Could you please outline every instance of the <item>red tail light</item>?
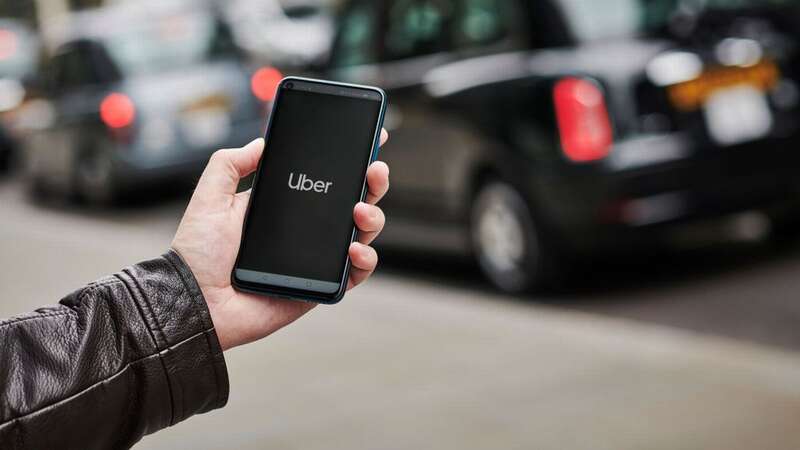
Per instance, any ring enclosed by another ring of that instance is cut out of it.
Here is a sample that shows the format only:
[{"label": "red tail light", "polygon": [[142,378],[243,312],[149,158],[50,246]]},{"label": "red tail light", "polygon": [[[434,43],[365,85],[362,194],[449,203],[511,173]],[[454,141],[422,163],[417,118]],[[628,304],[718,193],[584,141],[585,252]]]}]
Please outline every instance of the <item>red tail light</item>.
[{"label": "red tail light", "polygon": [[0,60],[5,60],[10,58],[15,55],[17,51],[18,43],[17,35],[13,32],[9,30],[0,28]]},{"label": "red tail light", "polygon": [[274,100],[276,94],[277,86],[283,78],[283,74],[279,70],[272,67],[262,67],[255,72],[251,79],[251,89],[254,96],[260,100],[266,102]]},{"label": "red tail light", "polygon": [[559,81],[554,87],[554,101],[563,152],[572,162],[588,162],[603,159],[609,154],[613,141],[613,133],[603,93],[598,86],[587,80],[576,78],[566,78]]},{"label": "red tail light", "polygon": [[100,115],[103,122],[111,129],[120,129],[130,126],[134,121],[136,112],[135,107],[130,98],[123,94],[119,93],[111,93],[102,100],[100,107]]}]

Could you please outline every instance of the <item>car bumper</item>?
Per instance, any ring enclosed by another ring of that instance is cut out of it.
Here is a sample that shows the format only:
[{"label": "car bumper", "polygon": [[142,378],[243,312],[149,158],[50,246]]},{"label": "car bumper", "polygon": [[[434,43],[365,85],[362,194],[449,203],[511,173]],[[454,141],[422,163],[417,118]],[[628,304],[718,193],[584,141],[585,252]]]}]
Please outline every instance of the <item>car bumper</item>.
[{"label": "car bumper", "polygon": [[183,141],[176,142],[168,147],[157,151],[146,147],[145,143],[140,140],[135,141],[128,145],[120,145],[113,153],[113,169],[115,182],[122,189],[180,179],[185,179],[195,176],[199,176],[212,153],[222,148],[233,148],[241,146],[262,134],[263,121],[259,119],[242,122],[232,125],[230,134],[222,141],[205,145],[192,145]]},{"label": "car bumper", "polygon": [[687,139],[671,134],[658,143],[654,141],[635,149],[636,142],[619,151],[650,153],[650,158],[611,158],[600,166],[579,168],[567,176],[535,187],[535,192],[545,194],[535,196],[537,203],[552,226],[563,233],[568,241],[578,247],[592,246],[601,243],[617,242],[637,235],[666,229],[672,226],[752,210],[764,210],[800,201],[800,155],[797,137],[777,138],[725,148],[692,148]]}]

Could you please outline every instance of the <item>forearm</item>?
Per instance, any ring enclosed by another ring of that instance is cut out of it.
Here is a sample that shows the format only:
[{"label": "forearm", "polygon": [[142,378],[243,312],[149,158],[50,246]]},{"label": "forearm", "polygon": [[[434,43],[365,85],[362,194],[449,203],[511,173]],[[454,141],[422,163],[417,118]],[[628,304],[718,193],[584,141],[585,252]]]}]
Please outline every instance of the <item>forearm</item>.
[{"label": "forearm", "polygon": [[0,323],[0,448],[127,448],[145,435],[174,424],[190,416],[223,406],[227,400],[228,384],[224,359],[204,299],[190,271],[175,253],[171,252],[162,257],[138,264],[92,284],[66,297],[58,305]]}]

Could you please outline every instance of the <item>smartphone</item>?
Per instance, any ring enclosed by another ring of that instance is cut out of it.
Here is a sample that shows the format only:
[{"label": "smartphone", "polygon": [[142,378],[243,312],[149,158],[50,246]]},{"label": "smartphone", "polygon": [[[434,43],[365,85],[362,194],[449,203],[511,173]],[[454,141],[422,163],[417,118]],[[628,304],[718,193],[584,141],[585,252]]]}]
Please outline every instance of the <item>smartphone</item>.
[{"label": "smartphone", "polygon": [[348,249],[357,236],[353,215],[354,206],[367,194],[366,173],[369,165],[377,156],[386,103],[386,94],[379,88],[288,76],[279,83],[267,129],[265,149],[254,179],[239,252],[232,274],[232,284],[237,289],[248,292],[328,304],[338,303],[344,295],[349,277],[350,264]]}]

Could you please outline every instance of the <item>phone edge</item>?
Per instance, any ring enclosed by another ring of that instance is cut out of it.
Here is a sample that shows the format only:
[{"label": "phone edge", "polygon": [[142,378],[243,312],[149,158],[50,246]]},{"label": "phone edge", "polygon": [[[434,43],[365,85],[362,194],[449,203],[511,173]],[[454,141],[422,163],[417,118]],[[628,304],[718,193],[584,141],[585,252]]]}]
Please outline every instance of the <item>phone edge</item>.
[{"label": "phone edge", "polygon": [[[244,239],[244,231],[246,227],[253,196],[249,199],[242,227],[242,235],[240,239],[240,249],[230,275],[231,285],[238,291],[260,295],[265,295],[292,300],[329,305],[339,304],[346,293],[351,267],[351,260],[348,252],[345,263],[345,268],[339,289],[332,297],[324,294],[305,294],[291,288],[256,288],[240,285],[235,276],[235,271],[239,261],[239,255]],[[370,153],[367,168],[364,172],[362,184],[362,190],[359,202],[364,202],[368,191],[367,172],[370,165],[377,160],[380,149],[380,140],[388,103],[388,97],[385,91],[379,87],[375,86],[362,85],[325,80],[296,76],[287,76],[278,83],[276,95],[273,102],[267,124],[262,134],[265,140],[272,126],[272,122],[277,106],[282,86],[289,81],[299,81],[328,84],[359,89],[371,90],[379,93],[381,98],[381,105],[372,149]],[[263,161],[263,154],[254,175],[253,186],[256,185]],[[354,225],[349,246],[356,241],[358,234],[358,228]]]}]

